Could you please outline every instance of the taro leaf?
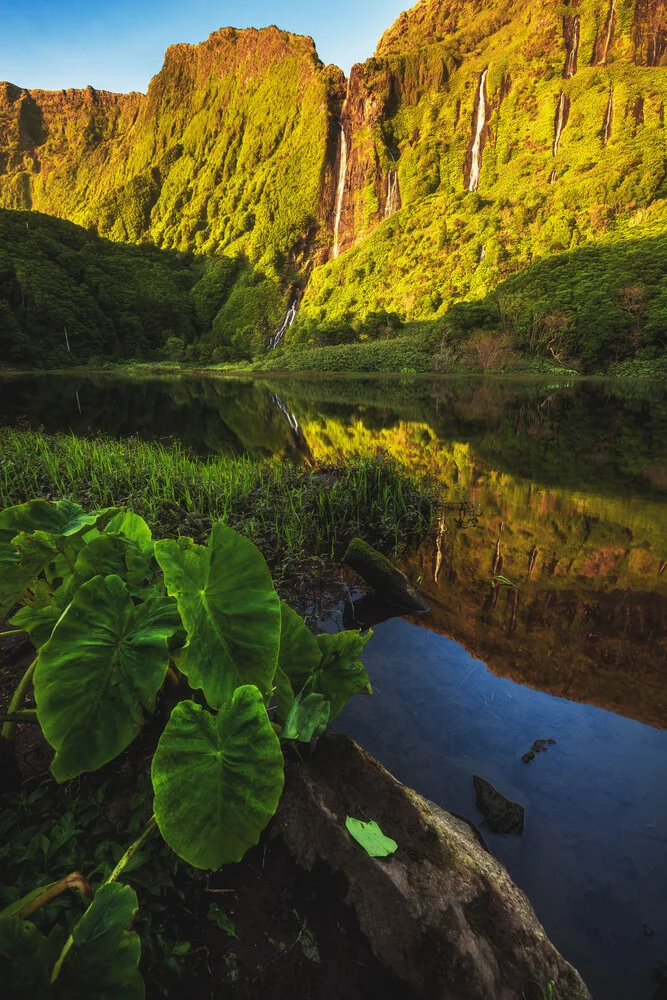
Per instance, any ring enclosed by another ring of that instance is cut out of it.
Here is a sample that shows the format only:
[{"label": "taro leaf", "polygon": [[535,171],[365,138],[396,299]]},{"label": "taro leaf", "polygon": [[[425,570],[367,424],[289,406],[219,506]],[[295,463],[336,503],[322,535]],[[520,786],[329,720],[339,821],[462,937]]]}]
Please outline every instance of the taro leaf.
[{"label": "taro leaf", "polygon": [[118,534],[137,543],[143,548],[152,548],[153,543],[151,530],[145,520],[138,515],[131,512],[123,511],[114,516],[105,527],[105,534]]},{"label": "taro leaf", "polygon": [[366,851],[372,857],[386,857],[395,853],[398,847],[396,842],[383,834],[376,821],[364,822],[348,816],[346,820],[346,828],[351,835]]},{"label": "taro leaf", "polygon": [[41,531],[37,531],[29,535],[22,531],[14,537],[12,544],[0,544],[0,621],[4,618],[10,609],[14,606],[30,587],[34,586],[40,573],[51,563],[61,557],[58,545],[59,538]]},{"label": "taro leaf", "polygon": [[90,905],[72,932],[73,944],[56,981],[58,1000],[121,1000],[143,1000],[145,993],[143,981],[138,969],[141,947],[139,936],[135,932],[127,930],[136,915],[138,905],[136,893],[129,887],[112,882],[101,886]]},{"label": "taro leaf", "polygon": [[260,834],[276,811],[284,783],[283,759],[279,740],[270,724],[261,693],[252,684],[237,688],[231,700],[215,716],[191,701],[180,702],[174,709],[160,739],[152,764],[152,781],[155,794],[154,811],[162,835],[174,852],[196,868],[213,869],[241,860],[247,850],[258,842]]},{"label": "taro leaf", "polygon": [[324,732],[329,721],[331,710],[331,703],[323,694],[309,694],[302,701],[302,695],[298,695],[295,699],[285,722],[281,735],[284,740],[299,740],[303,742],[310,742],[313,738],[317,738]]},{"label": "taro leaf", "polygon": [[122,580],[112,575],[105,578],[98,576],[81,587],[39,654],[34,681],[38,718],[48,742],[57,750],[51,771],[59,782],[96,769],[111,760],[127,746],[142,728],[144,710],[153,712],[156,694],[163,682],[169,664],[168,639],[181,625],[175,602],[168,598],[154,599],[136,607]]},{"label": "taro leaf", "polygon": [[55,626],[64,611],[56,605],[52,604],[45,607],[38,608],[27,606],[21,609],[13,618],[9,620],[9,624],[25,631],[36,649],[40,649],[49,639]]},{"label": "taro leaf", "polygon": [[57,928],[47,938],[30,922],[22,920],[16,916],[0,917],[0,980],[3,1000],[26,1000],[30,997],[41,1000],[50,1000],[56,995],[50,984],[51,970],[59,955],[64,942],[64,932]]},{"label": "taro leaf", "polygon": [[84,543],[80,536],[116,512],[116,507],[85,513],[81,506],[68,500],[53,503],[43,500],[34,500],[0,511],[0,620],[2,620],[36,578],[51,562],[59,560],[63,567],[56,575],[64,576],[68,569],[68,563],[59,552],[67,538],[70,560]]},{"label": "taro leaf", "polygon": [[321,662],[306,687],[305,693],[321,693],[331,702],[331,719],[335,718],[342,710],[350,698],[359,693],[372,693],[369,677],[363,665],[358,659],[373,633],[369,631],[364,637],[357,631],[348,631],[335,634],[323,634],[316,636],[321,652]]},{"label": "taro leaf", "polygon": [[225,911],[215,903],[211,903],[208,912],[207,917],[209,921],[213,922],[230,937],[236,937],[235,926],[231,919]]},{"label": "taro leaf", "polygon": [[80,505],[69,500],[62,500],[55,503],[43,500],[33,500],[26,503],[6,509],[0,513],[0,542],[10,542],[14,537],[23,532],[29,534],[35,531],[42,531],[52,535],[71,536],[88,527],[95,527],[107,517],[116,513],[117,508],[108,508],[86,513]]},{"label": "taro leaf", "polygon": [[70,584],[69,593],[71,597],[81,585],[97,575],[107,576],[112,575],[120,576],[125,582],[131,595],[145,599],[154,596],[162,596],[156,588],[157,578],[153,561],[153,546],[150,542],[147,548],[142,548],[139,543],[120,534],[110,534],[106,532],[93,540],[81,550],[76,561],[75,572]]},{"label": "taro leaf", "polygon": [[188,678],[191,688],[202,689],[210,706],[216,709],[231,698],[235,689],[245,684],[255,684],[268,704],[277,665],[280,639],[280,606],[265,559],[251,541],[220,522],[212,527],[207,548],[197,545],[189,538],[156,542],[155,555],[163,572],[168,593],[177,600],[189,642],[174,655],[178,667]]},{"label": "taro leaf", "polygon": [[294,701],[295,694],[300,692],[321,661],[321,653],[317,640],[304,623],[300,616],[285,603],[281,601],[281,630],[278,668],[275,679],[278,710],[281,719],[286,719]]}]

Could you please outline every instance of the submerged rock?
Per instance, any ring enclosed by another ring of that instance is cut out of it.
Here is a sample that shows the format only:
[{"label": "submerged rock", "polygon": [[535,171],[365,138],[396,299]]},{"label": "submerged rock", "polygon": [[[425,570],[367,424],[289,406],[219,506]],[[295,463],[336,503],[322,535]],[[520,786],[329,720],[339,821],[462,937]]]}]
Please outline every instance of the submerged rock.
[{"label": "submerged rock", "polygon": [[477,804],[485,820],[487,826],[493,833],[523,835],[525,810],[521,805],[508,799],[495,789],[490,783],[476,775],[473,778]]},{"label": "submerged rock", "polygon": [[393,566],[388,559],[361,539],[355,538],[351,542],[342,561],[354,570],[384,600],[405,611],[425,613],[430,609],[402,571]]},{"label": "submerged rock", "polygon": [[[550,942],[524,894],[514,885],[504,867],[487,852],[467,823],[434,806],[397,781],[379,763],[343,734],[329,733],[323,737],[309,762],[293,764],[287,770],[285,791],[273,826],[297,861],[309,871],[322,862],[345,877],[345,900],[355,909],[361,929],[381,963],[428,1000],[516,1000],[530,981],[545,984],[551,981],[558,1000],[592,1000],[576,969],[569,965]],[[376,821],[384,833],[398,844],[397,852],[388,858],[371,858],[346,831],[347,816]]]}]

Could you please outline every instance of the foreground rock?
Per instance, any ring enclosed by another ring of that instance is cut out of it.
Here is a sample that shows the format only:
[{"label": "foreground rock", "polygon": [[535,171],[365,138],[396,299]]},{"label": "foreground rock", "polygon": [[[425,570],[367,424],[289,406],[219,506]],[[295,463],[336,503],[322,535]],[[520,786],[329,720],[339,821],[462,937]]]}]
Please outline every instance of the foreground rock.
[{"label": "foreground rock", "polygon": [[403,572],[398,569],[384,556],[361,539],[355,538],[351,542],[342,561],[352,568],[364,581],[370,585],[379,597],[400,609],[409,612],[425,613],[429,611],[429,607],[411,584]]},{"label": "foreground rock", "polygon": [[[545,985],[551,980],[558,1000],[590,1000],[590,995],[581,978],[549,941],[525,895],[514,885],[505,869],[485,849],[478,835],[464,821],[431,804],[400,783],[349,738],[331,732],[323,737],[309,763],[290,766],[275,826],[297,861],[309,871],[321,861],[346,878],[346,901],[354,907],[361,928],[380,962],[430,1000],[517,1000],[530,982]],[[386,859],[371,859],[349,835],[344,824],[347,816],[373,820],[399,845],[396,854]]]}]

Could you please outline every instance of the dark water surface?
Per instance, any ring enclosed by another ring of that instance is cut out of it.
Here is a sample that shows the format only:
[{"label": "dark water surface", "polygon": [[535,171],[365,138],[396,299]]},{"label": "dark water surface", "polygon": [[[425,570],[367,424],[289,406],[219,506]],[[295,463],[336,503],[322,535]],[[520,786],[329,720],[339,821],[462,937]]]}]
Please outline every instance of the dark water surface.
[{"label": "dark water surface", "polygon": [[[667,995],[667,765],[667,390],[658,383],[359,379],[273,382],[192,377],[143,379],[30,376],[0,381],[0,422],[78,433],[179,439],[202,454],[222,452],[326,461],[381,448],[441,482],[444,496],[459,488],[480,505],[478,525],[461,529],[448,517],[421,550],[404,557],[404,569],[425,594],[432,610],[421,618],[391,619],[369,601],[344,610],[327,628],[378,623],[364,657],[376,695],[350,703],[339,722],[400,778],[445,807],[468,815],[529,897],[553,941],[582,972],[596,1000],[663,1000]],[[474,799],[472,775],[480,775],[527,810],[524,836],[498,836],[485,829]],[[520,759],[536,739],[555,739],[556,745],[527,765]],[[492,580],[501,574],[517,586],[514,590]]]}]

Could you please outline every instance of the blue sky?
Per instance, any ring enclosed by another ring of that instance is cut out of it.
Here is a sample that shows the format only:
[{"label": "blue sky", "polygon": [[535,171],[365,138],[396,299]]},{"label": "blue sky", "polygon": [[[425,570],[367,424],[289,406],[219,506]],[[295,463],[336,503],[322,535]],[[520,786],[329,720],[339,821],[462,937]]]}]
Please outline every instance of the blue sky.
[{"label": "blue sky", "polygon": [[413,0],[245,0],[241,3],[228,0],[23,0],[0,0],[0,79],[28,88],[56,89],[87,86],[122,92],[133,90],[145,91],[150,78],[161,69],[163,53],[169,44],[180,42],[197,43],[222,26],[260,27],[272,24],[293,32],[312,35],[323,62],[338,64],[347,74],[352,64],[370,57],[381,34]]}]

